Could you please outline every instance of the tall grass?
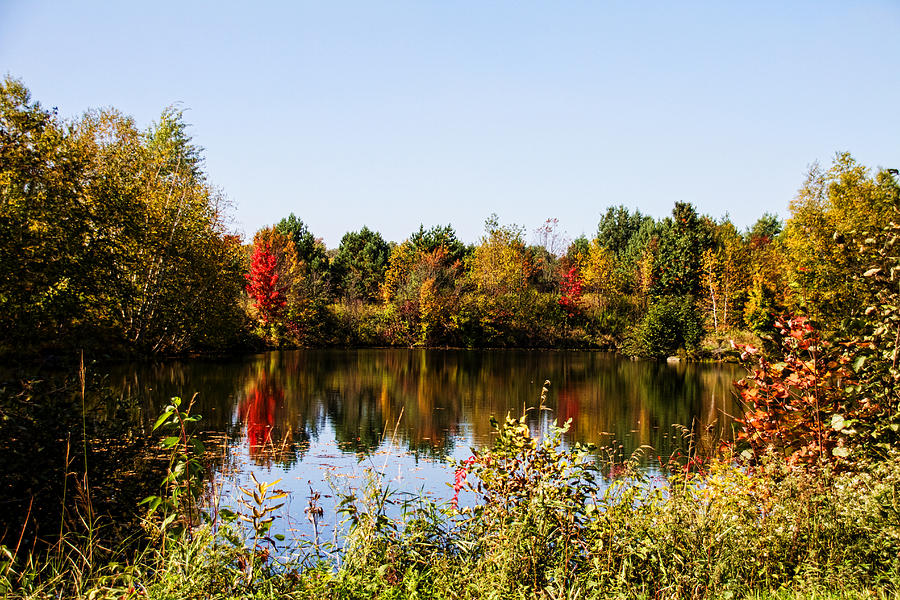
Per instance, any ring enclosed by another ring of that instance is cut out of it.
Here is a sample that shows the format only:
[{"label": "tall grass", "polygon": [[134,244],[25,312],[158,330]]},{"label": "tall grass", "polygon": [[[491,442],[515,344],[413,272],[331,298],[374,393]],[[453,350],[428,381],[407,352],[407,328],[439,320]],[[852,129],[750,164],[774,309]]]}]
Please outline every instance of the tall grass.
[{"label": "tall grass", "polygon": [[604,465],[592,447],[560,445],[563,428],[551,428],[542,439],[534,436],[522,418],[497,423],[496,445],[457,465],[458,505],[424,498],[406,499],[390,491],[376,475],[360,494],[344,496],[339,506],[347,530],[336,553],[323,553],[318,547],[288,548],[268,537],[267,520],[279,498],[266,491],[273,485],[260,482],[253,513],[179,530],[134,553],[112,549],[91,554],[86,536],[66,535],[57,548],[38,554],[4,548],[0,560],[0,589],[10,598],[576,598],[897,598],[900,581],[900,456],[855,472],[833,473],[825,467],[789,468],[774,458],[755,471],[739,467],[727,456],[707,461],[673,462],[663,481],[652,482],[634,463]]}]

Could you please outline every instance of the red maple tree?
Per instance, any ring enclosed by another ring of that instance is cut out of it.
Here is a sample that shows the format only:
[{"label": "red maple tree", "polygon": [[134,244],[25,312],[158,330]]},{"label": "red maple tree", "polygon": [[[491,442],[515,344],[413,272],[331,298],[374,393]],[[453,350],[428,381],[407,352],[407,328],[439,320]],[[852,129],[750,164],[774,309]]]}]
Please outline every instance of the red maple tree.
[{"label": "red maple tree", "polygon": [[579,275],[577,266],[572,266],[564,275],[561,284],[561,296],[558,303],[566,310],[570,317],[573,317],[579,309],[579,302],[583,293],[583,286]]},{"label": "red maple tree", "polygon": [[279,285],[279,275],[277,271],[278,261],[276,254],[272,252],[271,243],[266,241],[256,244],[252,258],[250,272],[244,276],[247,280],[246,290],[264,323],[276,322],[287,302],[283,287]]}]

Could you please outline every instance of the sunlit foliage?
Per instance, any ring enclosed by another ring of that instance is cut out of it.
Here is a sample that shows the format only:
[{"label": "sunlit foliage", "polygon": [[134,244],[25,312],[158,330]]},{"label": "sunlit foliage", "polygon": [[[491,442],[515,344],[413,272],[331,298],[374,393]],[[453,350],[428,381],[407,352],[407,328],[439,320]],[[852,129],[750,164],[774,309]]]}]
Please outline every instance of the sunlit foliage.
[{"label": "sunlit foliage", "polygon": [[151,352],[172,352],[194,347],[213,347],[233,341],[242,324],[239,309],[242,263],[239,243],[225,230],[223,197],[207,183],[202,168],[202,150],[192,143],[181,110],[170,107],[145,131],[138,131],[132,119],[113,110],[91,111],[78,120],[67,124],[32,100],[23,83],[7,78],[0,86],[0,200],[0,258],[5,266],[0,282],[0,318],[6,343],[33,349],[101,345]]},{"label": "sunlit foliage", "polygon": [[879,230],[893,218],[894,181],[885,172],[874,176],[847,153],[838,153],[830,169],[824,171],[817,165],[813,165],[804,184],[791,204],[791,216],[785,227],[786,265],[792,288],[792,305],[807,311],[833,326],[867,300],[865,288],[851,276],[861,268],[858,255],[844,250],[840,243],[844,237],[862,236]]},{"label": "sunlit foliage", "polygon": [[466,249],[458,240],[452,227],[435,227],[426,231],[423,227],[408,240],[392,248],[382,292],[385,302],[394,309],[400,328],[410,345],[429,345],[453,342],[458,339],[460,300],[465,283],[462,279]]}]

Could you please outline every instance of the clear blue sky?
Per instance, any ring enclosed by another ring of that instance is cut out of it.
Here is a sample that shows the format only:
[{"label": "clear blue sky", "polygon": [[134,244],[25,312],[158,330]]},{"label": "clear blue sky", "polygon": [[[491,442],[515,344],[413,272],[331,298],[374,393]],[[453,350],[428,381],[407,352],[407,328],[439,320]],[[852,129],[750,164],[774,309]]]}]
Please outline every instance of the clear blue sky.
[{"label": "clear blue sky", "polygon": [[739,227],[747,227],[766,210],[787,217],[787,206],[813,160],[827,165],[836,151],[849,151],[867,167],[900,167],[900,1],[723,2],[211,2],[191,1],[117,2],[0,0],[0,72],[23,79],[37,100],[71,118],[90,107],[113,106],[134,117],[143,128],[168,104],[183,102],[195,141],[205,147],[209,177],[233,201],[235,228],[248,234],[293,212],[332,248],[344,233],[367,225],[391,240],[403,240],[420,225],[452,224],[463,240],[476,242],[490,213],[532,231],[550,216],[571,236],[594,233],[599,216],[610,205],[623,204],[660,218],[670,212],[674,201],[687,201],[716,218],[728,213]]}]

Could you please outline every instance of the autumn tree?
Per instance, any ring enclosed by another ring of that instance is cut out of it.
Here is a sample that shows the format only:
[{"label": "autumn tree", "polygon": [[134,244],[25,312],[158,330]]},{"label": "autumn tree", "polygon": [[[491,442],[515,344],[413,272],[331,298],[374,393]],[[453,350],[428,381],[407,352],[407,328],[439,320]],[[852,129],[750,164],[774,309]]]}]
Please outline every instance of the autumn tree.
[{"label": "autumn tree", "polygon": [[7,78],[0,89],[0,131],[3,159],[0,163],[0,226],[3,230],[0,254],[8,268],[0,280],[0,319],[10,340],[27,338],[36,344],[97,343],[150,352],[162,352],[225,344],[240,326],[239,310],[241,261],[239,249],[224,227],[221,196],[207,184],[202,168],[202,152],[191,140],[180,111],[170,107],[146,132],[138,131],[132,119],[113,110],[89,111],[79,120],[65,124],[32,100],[22,83]]},{"label": "autumn tree", "polygon": [[742,317],[744,325],[756,333],[766,333],[771,331],[777,316],[783,313],[785,306],[785,276],[786,268],[783,244],[781,240],[782,223],[776,216],[766,213],[744,234],[747,256],[748,279],[745,285],[745,300]]},{"label": "autumn tree", "polygon": [[854,308],[867,301],[867,289],[851,276],[860,269],[858,254],[842,250],[841,239],[877,231],[893,217],[891,201],[892,188],[889,181],[874,176],[847,153],[838,153],[830,169],[824,172],[818,165],[811,166],[804,184],[790,205],[791,215],[785,227],[785,246],[788,257],[788,276],[796,292],[791,302],[833,326],[851,313]]},{"label": "autumn tree", "polygon": [[111,110],[88,112],[76,125],[79,142],[86,145],[92,158],[92,176],[85,182],[83,197],[100,206],[113,207],[119,222],[109,222],[92,243],[104,246],[113,270],[109,278],[107,305],[113,309],[129,344],[161,353],[185,347],[220,346],[228,341],[220,334],[237,329],[242,325],[237,302],[240,295],[242,263],[239,240],[228,232],[224,224],[225,203],[220,193],[210,186],[203,171],[202,149],[193,143],[181,110],[169,106],[147,130],[138,133],[131,119]]},{"label": "autumn tree", "polygon": [[385,302],[398,310],[408,341],[412,344],[430,345],[440,343],[448,343],[454,339],[460,310],[460,300],[463,287],[464,259],[468,250],[457,238],[454,230],[449,226],[425,230],[423,226],[407,240],[392,249],[382,291]]},{"label": "autumn tree", "polygon": [[253,303],[259,317],[264,324],[279,322],[287,302],[284,283],[279,283],[280,277],[278,270],[278,259],[269,241],[261,241],[254,244],[249,273],[246,274],[247,283],[246,290]]},{"label": "autumn tree", "polygon": [[580,272],[584,285],[585,292],[592,296],[592,302],[598,306],[605,306],[613,296],[621,293],[622,289],[621,273],[614,253],[595,239],[591,243],[587,254],[582,261]]},{"label": "autumn tree", "polygon": [[30,93],[20,81],[7,78],[0,85],[0,257],[3,267],[0,277],[0,338],[13,345],[26,338],[49,340],[74,335],[81,325],[74,318],[89,308],[81,301],[89,281],[84,275],[86,258],[81,247],[81,235],[91,228],[90,216],[81,208],[77,192],[87,158],[71,144],[64,127],[55,114],[31,99]]},{"label": "autumn tree", "polygon": [[486,336],[495,339],[517,335],[514,330],[527,329],[533,295],[529,293],[529,280],[533,272],[533,264],[523,240],[523,231],[518,226],[501,226],[496,215],[492,215],[485,223],[485,232],[471,259],[470,276],[476,295],[477,310]]},{"label": "autumn tree", "polygon": [[580,312],[583,293],[583,285],[578,266],[574,265],[567,270],[564,275],[560,287],[560,296],[559,303],[566,312],[569,317],[573,317]]},{"label": "autumn tree", "polygon": [[[181,110],[170,107],[141,136],[143,151],[141,191],[139,198],[144,224],[132,255],[135,265],[127,277],[135,293],[121,298],[119,304],[129,342],[159,352],[192,345],[200,330],[215,338],[217,329],[224,330],[225,318],[232,323],[237,319],[232,309],[219,310],[221,301],[237,309],[241,283],[241,266],[238,247],[228,241],[224,220],[224,201],[220,193],[210,186],[202,169],[202,149],[193,143]],[[97,138],[102,145],[107,138],[101,133]]]},{"label": "autumn tree", "polygon": [[523,231],[515,225],[501,226],[496,215],[492,215],[485,223],[486,232],[474,252],[472,266],[472,276],[479,292],[496,295],[517,295],[525,292],[533,267],[523,241]]},{"label": "autumn tree", "polygon": [[312,306],[312,299],[306,295],[303,265],[299,260],[293,240],[275,227],[262,228],[254,235],[253,252],[250,272],[246,275],[248,296],[252,299],[256,317],[261,326],[259,333],[271,343],[278,345],[283,343],[300,344],[307,342],[309,330],[316,316]]},{"label": "autumn tree", "polygon": [[700,257],[701,279],[700,299],[711,322],[713,332],[726,331],[740,323],[740,316],[748,276],[747,251],[745,240],[727,217],[720,222],[711,224],[713,239],[713,244],[704,250]]}]

